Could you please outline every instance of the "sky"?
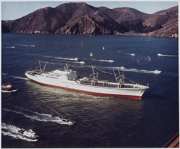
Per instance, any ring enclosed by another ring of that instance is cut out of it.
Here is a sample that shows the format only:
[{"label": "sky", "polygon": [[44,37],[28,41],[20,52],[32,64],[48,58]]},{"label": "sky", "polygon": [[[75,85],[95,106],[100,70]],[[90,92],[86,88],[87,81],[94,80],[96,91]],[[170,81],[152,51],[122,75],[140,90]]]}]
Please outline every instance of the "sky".
[{"label": "sky", "polygon": [[25,1],[17,0],[19,1],[10,0],[12,1],[5,0],[1,0],[1,20],[12,20],[17,19],[29,14],[30,13],[42,8],[49,7],[53,7],[53,8],[59,5],[64,3],[75,2],[84,2],[95,7],[102,7],[100,6],[106,7],[111,9],[116,8],[123,7],[127,7],[134,8],[140,11],[145,13],[150,14],[154,13],[158,11],[167,9],[178,5],[178,0],[160,1],[155,0],[147,1],[142,0],[138,1],[126,1],[128,0],[120,1],[94,1],[73,1],[75,0],[69,1],[32,1],[34,0],[29,1]]}]

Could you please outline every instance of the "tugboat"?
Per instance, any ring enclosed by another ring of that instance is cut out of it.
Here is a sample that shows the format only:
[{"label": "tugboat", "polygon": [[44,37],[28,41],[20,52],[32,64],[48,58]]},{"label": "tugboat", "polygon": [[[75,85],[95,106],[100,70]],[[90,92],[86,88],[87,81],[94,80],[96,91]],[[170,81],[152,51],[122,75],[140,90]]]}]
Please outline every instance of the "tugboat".
[{"label": "tugboat", "polygon": [[17,88],[13,87],[12,88],[12,84],[6,83],[7,84],[2,84],[1,89],[2,92],[13,92],[17,91]]},{"label": "tugboat", "polygon": [[[76,92],[80,92],[93,95],[100,96],[109,96],[126,98],[135,99],[141,99],[141,98],[143,94],[149,87],[135,83],[132,81],[124,77],[124,75],[120,75],[120,71],[118,69],[119,73],[119,76],[116,75],[114,70],[113,70],[116,81],[117,82],[110,82],[107,80],[98,80],[98,72],[95,73],[94,68],[96,68],[92,66],[93,74],[90,75],[90,77],[84,77],[82,78],[78,77],[76,71],[74,71],[70,69],[68,69],[68,64],[64,69],[64,70],[57,69],[49,72],[45,72],[45,68],[46,68],[47,63],[46,61],[43,70],[40,66],[40,70],[38,70],[26,71],[25,74],[30,80],[34,81],[43,85],[59,88]],[[123,80],[127,79],[130,83],[127,83]]]},{"label": "tugboat", "polygon": [[12,85],[8,83],[7,84],[3,84],[1,89],[3,90],[7,90],[12,88]]}]

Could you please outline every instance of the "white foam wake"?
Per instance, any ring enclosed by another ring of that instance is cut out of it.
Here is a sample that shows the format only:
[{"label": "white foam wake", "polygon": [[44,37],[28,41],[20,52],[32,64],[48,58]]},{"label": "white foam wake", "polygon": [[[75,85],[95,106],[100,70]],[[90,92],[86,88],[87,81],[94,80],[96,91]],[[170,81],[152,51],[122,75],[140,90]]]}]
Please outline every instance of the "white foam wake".
[{"label": "white foam wake", "polygon": [[128,55],[135,56],[135,54],[133,53],[127,53]]},{"label": "white foam wake", "polygon": [[1,74],[5,76],[5,75],[9,75],[8,74],[4,73]]},{"label": "white foam wake", "polygon": [[48,56],[44,56],[44,57],[56,59],[68,60],[73,61],[78,61],[78,58],[68,58],[58,57]]},{"label": "white foam wake", "polygon": [[19,44],[15,44],[17,45],[24,46],[35,47],[35,45],[31,45]]},{"label": "white foam wake", "polygon": [[17,76],[9,75],[5,73],[2,73],[3,76],[13,77],[12,78],[24,80],[28,80],[28,78],[21,77]]},{"label": "white foam wake", "polygon": [[113,63],[115,61],[113,60],[97,60],[101,62],[106,62]]},{"label": "white foam wake", "polygon": [[[57,117],[53,117],[52,115],[48,114],[43,114],[29,110],[28,110],[21,108],[15,107],[17,108],[16,110],[12,110],[4,108],[2,109],[5,111],[11,112],[23,115],[26,117],[31,119],[32,120],[47,122],[52,122],[60,124],[71,125],[75,124],[74,123],[65,119]],[[21,109],[23,110],[20,110]]]},{"label": "white foam wake", "polygon": [[159,53],[156,55],[160,57],[166,57],[164,56],[169,57],[178,57],[178,55],[166,55]]},{"label": "white foam wake", "polygon": [[144,70],[140,70],[133,68],[131,69],[123,68],[123,70],[121,66],[120,69],[120,70],[125,71],[135,72],[140,73],[147,73],[160,74],[161,72],[162,71],[154,70],[156,71]]},{"label": "white foam wake", "polygon": [[85,62],[84,61],[81,61],[77,62],[72,62],[74,63],[85,64]]},{"label": "white foam wake", "polygon": [[108,67],[98,66],[94,66],[98,68],[106,69],[109,70],[107,69],[114,70],[112,69],[117,70],[118,70],[118,69],[122,71],[136,72],[139,73],[148,73],[159,74],[162,72],[158,70],[153,71],[147,70],[140,70],[133,68],[131,68],[129,69],[122,66],[120,67]]},{"label": "white foam wake", "polygon": [[35,142],[39,140],[38,139],[34,139],[28,138],[18,133],[18,131],[22,129],[22,128],[17,127],[12,125],[7,125],[9,124],[2,123],[1,129],[3,130],[1,131],[3,135],[8,136],[10,136],[15,139],[20,139],[31,142]]},{"label": "white foam wake", "polygon": [[[114,60],[103,60],[103,59],[95,59],[93,58],[93,59],[90,59],[90,60],[93,60],[93,61],[108,62],[108,63],[113,63],[114,62]],[[89,59],[88,60],[89,60]]]},{"label": "white foam wake", "polygon": [[1,92],[6,93],[15,92],[19,89],[16,88],[15,89],[9,90],[1,90]]},{"label": "white foam wake", "polygon": [[15,46],[10,46],[12,47],[5,47],[8,48],[15,48]]},{"label": "white foam wake", "polygon": [[15,76],[11,76],[14,78],[24,80],[28,80],[28,78],[21,77]]}]

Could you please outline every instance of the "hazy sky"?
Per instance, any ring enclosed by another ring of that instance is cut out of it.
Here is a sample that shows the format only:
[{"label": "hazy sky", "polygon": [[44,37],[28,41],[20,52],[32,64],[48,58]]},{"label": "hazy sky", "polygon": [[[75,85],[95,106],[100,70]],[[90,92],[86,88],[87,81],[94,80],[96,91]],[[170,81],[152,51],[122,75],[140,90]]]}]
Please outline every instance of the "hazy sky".
[{"label": "hazy sky", "polygon": [[95,7],[98,7],[103,6],[111,9],[121,7],[129,7],[134,8],[142,12],[150,14],[154,13],[158,11],[170,8],[178,5],[178,1],[141,1],[96,1],[52,1],[12,1],[14,0],[9,1],[5,1],[1,0],[1,20],[12,20],[17,19],[26,15],[41,8],[48,7],[55,7],[63,3],[74,2],[86,2],[86,3]]}]

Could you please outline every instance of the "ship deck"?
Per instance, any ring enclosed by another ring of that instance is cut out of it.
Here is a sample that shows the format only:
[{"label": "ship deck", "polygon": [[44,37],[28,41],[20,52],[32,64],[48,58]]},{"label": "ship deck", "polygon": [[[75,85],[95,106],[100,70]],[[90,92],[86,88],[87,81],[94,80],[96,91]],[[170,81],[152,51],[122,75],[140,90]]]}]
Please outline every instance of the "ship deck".
[{"label": "ship deck", "polygon": [[84,81],[86,82],[81,82],[80,84],[90,85],[95,86],[102,87],[117,88],[132,88],[132,86],[126,85],[120,85],[117,83],[113,83],[106,81],[102,82],[104,81],[93,82],[89,81]]}]

